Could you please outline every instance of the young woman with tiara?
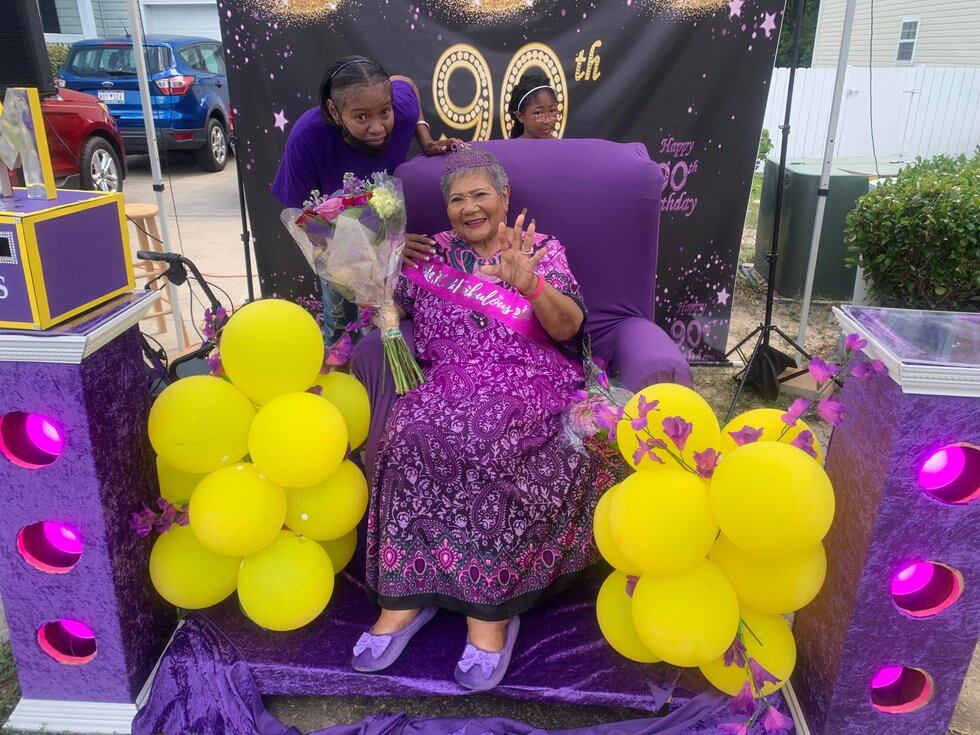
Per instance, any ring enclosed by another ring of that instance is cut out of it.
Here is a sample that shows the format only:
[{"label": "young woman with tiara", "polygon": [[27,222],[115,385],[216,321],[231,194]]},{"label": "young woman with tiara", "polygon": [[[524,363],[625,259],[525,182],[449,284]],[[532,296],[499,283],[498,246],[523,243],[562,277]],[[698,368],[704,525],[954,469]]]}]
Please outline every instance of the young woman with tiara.
[{"label": "young woman with tiara", "polygon": [[[314,189],[327,195],[341,188],[344,174],[349,171],[362,178],[369,178],[372,173],[384,171],[390,173],[407,160],[409,148],[413,140],[417,140],[423,152],[430,156],[446,153],[455,145],[466,145],[459,139],[434,140],[422,113],[418,88],[409,77],[389,75],[379,63],[362,56],[348,56],[335,60],[327,70],[320,85],[320,104],[301,115],[288,135],[285,151],[271,189],[272,194],[286,207],[302,207]],[[347,302],[325,282],[323,288],[325,337],[330,345],[341,336],[347,323],[357,318],[356,306]],[[407,235],[405,258],[407,263],[427,260],[435,242],[423,235]]]},{"label": "young woman with tiara", "polygon": [[508,109],[513,122],[510,134],[511,139],[521,138],[528,139],[552,139],[556,137],[556,130],[560,116],[557,95],[548,78],[540,72],[527,72],[522,77],[514,89]]}]

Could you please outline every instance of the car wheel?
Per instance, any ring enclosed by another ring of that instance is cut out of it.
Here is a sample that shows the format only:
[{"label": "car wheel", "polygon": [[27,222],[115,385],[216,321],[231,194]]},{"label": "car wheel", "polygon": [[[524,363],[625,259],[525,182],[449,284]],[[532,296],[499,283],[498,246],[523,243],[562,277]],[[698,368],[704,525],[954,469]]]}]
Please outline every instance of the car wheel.
[{"label": "car wheel", "polygon": [[228,143],[224,128],[220,121],[214,118],[209,118],[205,132],[205,145],[195,152],[199,167],[205,171],[216,172],[224,169],[227,161],[228,153]]},{"label": "car wheel", "polygon": [[81,188],[85,190],[93,190],[111,192],[122,192],[122,184],[121,165],[117,154],[109,142],[99,136],[93,136],[87,140],[82,149],[80,160],[80,172]]}]

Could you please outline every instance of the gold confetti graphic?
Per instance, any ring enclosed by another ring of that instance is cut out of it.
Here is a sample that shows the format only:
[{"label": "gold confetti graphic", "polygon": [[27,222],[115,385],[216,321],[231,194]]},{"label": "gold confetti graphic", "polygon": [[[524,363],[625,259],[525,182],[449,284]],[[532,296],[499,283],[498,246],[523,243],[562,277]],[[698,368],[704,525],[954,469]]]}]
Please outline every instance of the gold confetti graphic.
[{"label": "gold confetti graphic", "polygon": [[310,21],[323,19],[333,14],[343,6],[352,4],[347,0],[251,0],[251,4],[277,17],[299,21]]},{"label": "gold confetti graphic", "polygon": [[644,0],[644,5],[658,14],[687,19],[699,18],[711,14],[727,4],[726,0]]}]

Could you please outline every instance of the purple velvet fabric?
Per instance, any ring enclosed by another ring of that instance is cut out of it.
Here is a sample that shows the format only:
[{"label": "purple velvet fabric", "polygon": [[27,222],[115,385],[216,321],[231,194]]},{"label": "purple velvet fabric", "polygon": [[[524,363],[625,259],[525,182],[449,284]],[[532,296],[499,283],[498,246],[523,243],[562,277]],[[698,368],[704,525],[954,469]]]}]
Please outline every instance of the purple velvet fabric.
[{"label": "purple velvet fabric", "polygon": [[[663,330],[652,322],[655,295],[662,175],[659,166],[650,160],[644,145],[584,139],[547,141],[537,140],[492,141],[478,145],[497,154],[511,181],[510,212],[515,213],[527,206],[529,216],[536,219],[538,231],[557,237],[566,248],[569,264],[582,289],[589,312],[586,329],[595,352],[630,390],[638,390],[657,381],[692,385],[690,368],[678,348]],[[445,201],[439,185],[444,159],[420,156],[397,168],[396,175],[404,182],[409,231],[431,235],[448,229]],[[353,370],[367,387],[372,403],[372,428],[366,447],[368,473],[373,472],[374,460],[384,423],[395,396],[391,379],[383,365],[379,335],[376,331],[358,343],[353,358]],[[411,348],[408,324],[401,325]]]}]

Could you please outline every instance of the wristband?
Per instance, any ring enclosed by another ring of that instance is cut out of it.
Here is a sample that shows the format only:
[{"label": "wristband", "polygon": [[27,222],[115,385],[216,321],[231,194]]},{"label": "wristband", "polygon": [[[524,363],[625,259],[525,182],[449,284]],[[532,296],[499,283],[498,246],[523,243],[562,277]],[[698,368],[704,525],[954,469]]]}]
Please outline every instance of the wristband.
[{"label": "wristband", "polygon": [[535,301],[542,293],[547,283],[547,282],[543,275],[537,274],[538,281],[533,291],[524,297],[530,302]]},{"label": "wristband", "polygon": [[417,122],[416,127],[425,125],[424,126],[431,129],[429,124],[424,120],[421,119]]}]

